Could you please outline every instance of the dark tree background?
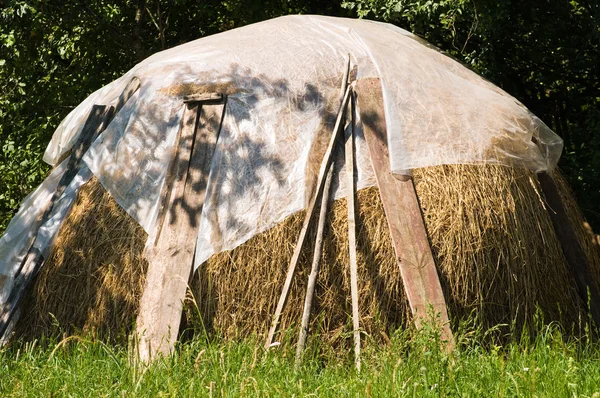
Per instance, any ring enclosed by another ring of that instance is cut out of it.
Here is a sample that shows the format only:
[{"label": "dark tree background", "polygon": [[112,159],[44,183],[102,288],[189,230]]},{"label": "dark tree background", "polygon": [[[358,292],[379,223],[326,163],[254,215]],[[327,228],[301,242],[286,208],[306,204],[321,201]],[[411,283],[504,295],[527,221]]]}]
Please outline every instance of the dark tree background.
[{"label": "dark tree background", "polygon": [[41,160],[41,156],[55,128],[64,117],[89,94],[118,77],[150,54],[204,36],[285,14],[307,13],[375,19],[393,23],[424,37],[519,99],[565,140],[565,149],[560,165],[573,187],[586,216],[598,232],[600,228],[600,19],[600,3],[596,0],[440,0],[358,0],[354,1],[284,0],[249,1],[127,0],[42,0],[20,1],[0,0],[0,233],[17,210],[18,204],[47,174],[48,168]]}]

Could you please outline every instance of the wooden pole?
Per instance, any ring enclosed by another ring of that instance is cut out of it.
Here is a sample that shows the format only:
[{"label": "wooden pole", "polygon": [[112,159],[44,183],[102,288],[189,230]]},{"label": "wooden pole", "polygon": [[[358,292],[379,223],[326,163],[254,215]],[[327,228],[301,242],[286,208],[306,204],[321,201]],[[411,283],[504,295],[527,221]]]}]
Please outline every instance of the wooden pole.
[{"label": "wooden pole", "polygon": [[[312,306],[318,273],[320,268],[320,261],[322,253],[322,248],[324,236],[324,230],[333,172],[334,166],[333,161],[327,172],[325,183],[324,191],[321,197],[321,204],[312,263],[311,268],[311,272],[308,279],[302,319],[297,346],[295,368],[299,366],[303,352],[305,348]],[[348,55],[346,68],[344,73],[340,90],[340,99],[343,99],[344,94],[348,87],[348,78],[350,70],[350,56]]]},{"label": "wooden pole", "polygon": [[[46,224],[56,203],[79,171],[82,163],[82,158],[96,138],[106,127],[114,115],[114,106],[94,105],[91,110],[81,133],[70,154],[66,169],[42,217],[40,225]],[[0,340],[7,340],[6,333],[13,317],[28,287],[37,275],[45,259],[35,246],[36,240],[34,239],[25,257],[16,273],[12,289],[0,312]]]},{"label": "wooden pole", "polygon": [[187,102],[178,143],[179,152],[173,161],[175,165],[169,169],[174,173],[173,185],[164,187],[168,191],[166,203],[168,210],[163,212],[164,218],[161,225],[156,226],[162,231],[156,236],[155,246],[147,251],[149,265],[143,294],[140,303],[140,309],[136,324],[136,333],[139,359],[143,362],[150,362],[160,355],[168,355],[172,352],[178,333],[185,294],[192,271],[197,232],[204,203],[210,168],[222,121],[224,103],[213,103]]},{"label": "wooden pole", "polygon": [[317,201],[321,196],[324,189],[324,183],[326,178],[325,174],[332,161],[332,155],[335,142],[338,135],[345,112],[346,107],[350,97],[350,87],[348,87],[343,98],[334,127],[332,135],[321,165],[317,181],[317,188],[315,194],[311,199],[308,206],[303,224],[293,255],[288,268],[285,281],[265,344],[265,348],[267,351],[273,342],[274,336],[277,329],[283,308],[287,300],[294,272],[298,262],[303,245],[306,239],[307,232],[311,222]]},{"label": "wooden pole", "polygon": [[355,201],[354,170],[354,101],[350,100],[348,114],[350,114],[345,145],[345,154],[347,194],[348,226],[349,251],[351,286],[352,311],[355,363],[358,371],[360,371],[361,365],[360,355],[361,347],[358,293],[358,287],[356,239]]},{"label": "wooden pole", "polygon": [[296,361],[295,366],[298,367],[301,361],[303,352],[305,348],[307,338],[312,306],[318,274],[320,267],[320,261],[322,254],[322,249],[324,238],[324,231],[327,214],[328,204],[332,179],[334,164],[331,164],[327,172],[324,189],[321,198],[321,206],[319,215],[317,235],[316,238],[311,270],[308,280],[302,319],[297,346],[296,355]]},{"label": "wooden pole", "polygon": [[395,177],[390,170],[390,166],[382,91],[379,78],[357,80],[356,89],[357,101],[365,137],[389,227],[391,236],[408,301],[417,327],[429,319],[428,311],[431,306],[440,323],[442,339],[446,341],[446,349],[451,350],[454,345],[453,335],[450,329],[447,309],[418,201],[411,177]]}]

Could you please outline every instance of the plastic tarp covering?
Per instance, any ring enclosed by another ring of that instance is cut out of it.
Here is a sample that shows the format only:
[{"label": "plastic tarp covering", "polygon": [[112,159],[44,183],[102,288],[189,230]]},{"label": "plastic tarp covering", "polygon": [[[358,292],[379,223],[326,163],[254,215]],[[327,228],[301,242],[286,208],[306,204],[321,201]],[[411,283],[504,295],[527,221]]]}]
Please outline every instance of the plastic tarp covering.
[{"label": "plastic tarp covering", "polygon": [[61,178],[65,171],[68,159],[57,166],[36,190],[24,199],[18,212],[9,224],[5,232],[0,239],[0,306],[5,302],[12,288],[15,274],[35,239],[35,247],[44,256],[48,256],[48,250],[51,246],[61,224],[75,201],[78,190],[92,176],[87,166],[82,168],[62,195],[56,202],[47,221],[41,225],[43,215],[49,204]]},{"label": "plastic tarp covering", "polygon": [[[412,34],[391,25],[369,21],[315,16],[286,16],[200,39],[151,56],[119,79],[91,95],[60,124],[43,158],[52,165],[72,146],[92,105],[114,103],[129,80],[134,77],[140,78],[141,88],[122,109],[84,157],[84,161],[121,206],[152,235],[159,199],[181,121],[184,95],[216,92],[228,95],[224,119],[211,167],[206,200],[201,218],[196,255],[196,267],[215,252],[233,248],[304,207],[310,194],[339,103],[341,80],[349,54],[353,71],[352,78],[380,77],[382,85],[392,172],[403,175],[413,168],[456,163],[494,163],[547,171],[555,166],[562,150],[562,140],[515,99]],[[358,187],[365,187],[374,183],[364,143],[357,131]],[[333,186],[335,196],[344,196],[343,182]]]}]

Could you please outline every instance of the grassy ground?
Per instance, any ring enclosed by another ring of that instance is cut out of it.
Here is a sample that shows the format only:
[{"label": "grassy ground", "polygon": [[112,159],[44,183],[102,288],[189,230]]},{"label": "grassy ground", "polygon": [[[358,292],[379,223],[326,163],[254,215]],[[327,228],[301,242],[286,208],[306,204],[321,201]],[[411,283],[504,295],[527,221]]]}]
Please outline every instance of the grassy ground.
[{"label": "grassy ground", "polygon": [[135,365],[125,347],[114,347],[81,338],[71,338],[56,344],[16,344],[0,351],[0,396],[297,396],[412,396],[511,396],[600,397],[600,344],[582,341],[566,341],[557,327],[545,327],[536,340],[510,344],[503,347],[483,346],[480,342],[481,334],[459,334],[456,350],[447,355],[440,347],[437,333],[431,328],[419,333],[405,332],[393,336],[388,346],[364,349],[362,372],[357,373],[353,366],[351,352],[337,352],[313,345],[309,347],[304,364],[298,371],[294,372],[294,346],[284,344],[265,353],[257,341],[227,342],[210,342],[200,339],[181,344],[173,358],[161,360],[145,370]]}]

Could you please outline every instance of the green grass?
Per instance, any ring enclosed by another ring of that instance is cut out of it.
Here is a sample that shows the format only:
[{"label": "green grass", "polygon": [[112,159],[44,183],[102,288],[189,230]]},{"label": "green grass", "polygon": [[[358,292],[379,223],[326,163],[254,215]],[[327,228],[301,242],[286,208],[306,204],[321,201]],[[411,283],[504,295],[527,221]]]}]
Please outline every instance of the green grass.
[{"label": "green grass", "polygon": [[535,340],[509,344],[503,347],[482,345],[481,334],[459,334],[456,348],[450,355],[441,350],[437,331],[426,328],[423,332],[406,331],[393,336],[388,346],[367,347],[363,354],[363,369],[359,374],[354,370],[351,352],[338,352],[312,344],[305,356],[306,360],[298,371],[294,371],[294,346],[284,344],[265,353],[257,340],[234,342],[208,342],[203,338],[180,344],[174,356],[161,360],[145,370],[135,365],[125,347],[110,347],[100,342],[76,338],[48,344],[16,344],[0,351],[0,396],[266,396],[407,396],[412,397],[443,396],[513,396],[600,397],[600,346],[598,342],[565,340],[558,327],[550,326],[544,328]]}]

